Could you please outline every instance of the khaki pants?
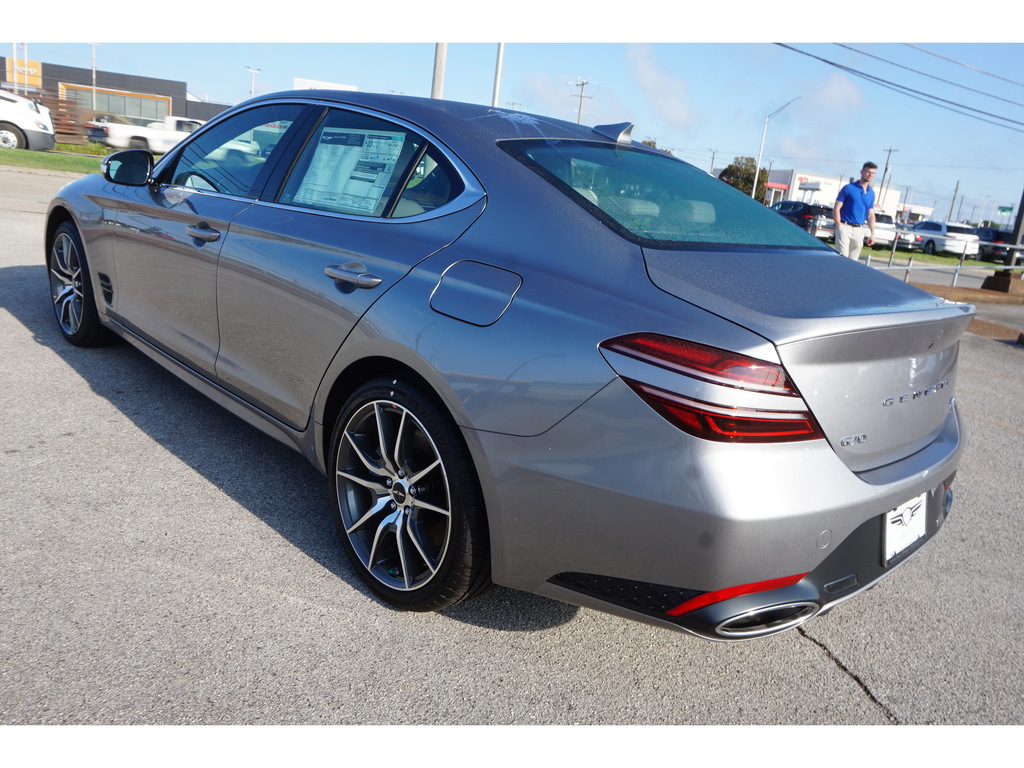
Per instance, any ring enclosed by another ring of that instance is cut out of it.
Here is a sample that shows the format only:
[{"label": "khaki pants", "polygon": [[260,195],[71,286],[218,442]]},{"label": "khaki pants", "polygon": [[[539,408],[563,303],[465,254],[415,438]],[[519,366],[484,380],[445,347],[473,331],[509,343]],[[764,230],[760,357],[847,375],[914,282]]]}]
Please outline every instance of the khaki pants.
[{"label": "khaki pants", "polygon": [[836,249],[840,254],[858,261],[868,229],[864,226],[857,227],[844,223],[836,223],[835,242]]}]

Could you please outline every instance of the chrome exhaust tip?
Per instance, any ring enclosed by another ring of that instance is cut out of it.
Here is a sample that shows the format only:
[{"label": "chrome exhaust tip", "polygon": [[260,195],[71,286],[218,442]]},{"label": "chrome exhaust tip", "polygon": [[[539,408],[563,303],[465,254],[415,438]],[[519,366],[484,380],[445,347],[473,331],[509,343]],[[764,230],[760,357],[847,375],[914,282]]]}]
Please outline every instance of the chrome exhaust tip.
[{"label": "chrome exhaust tip", "polygon": [[737,639],[748,639],[777,633],[796,627],[816,615],[820,611],[820,607],[816,602],[801,601],[763,607],[748,611],[726,619],[715,627],[715,632],[724,638]]}]

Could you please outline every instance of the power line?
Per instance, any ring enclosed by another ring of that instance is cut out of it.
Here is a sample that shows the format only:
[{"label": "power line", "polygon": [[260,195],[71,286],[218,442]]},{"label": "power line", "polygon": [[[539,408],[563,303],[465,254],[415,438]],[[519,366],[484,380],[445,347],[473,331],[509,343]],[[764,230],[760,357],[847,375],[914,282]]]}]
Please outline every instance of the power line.
[{"label": "power line", "polygon": [[912,44],[904,44],[910,47],[929,55],[936,57],[968,69],[1009,83],[1020,87],[1024,87],[1024,83],[1020,83],[1000,75],[988,72],[976,67],[964,63]]},{"label": "power line", "polygon": [[[855,76],[872,82],[880,86],[943,109],[1017,132],[1024,133],[1024,122],[1018,121],[934,96],[880,78],[782,43],[776,43],[776,45],[827,64]],[[1001,123],[986,119],[982,115],[1004,121]],[[1004,123],[1011,123],[1023,127],[1017,128]]]},{"label": "power line", "polygon": [[860,50],[848,45],[837,43],[838,46],[856,53],[914,73],[932,79],[984,96],[1017,106],[1024,107],[1024,103],[1014,101],[951,81],[898,63],[870,53]]}]

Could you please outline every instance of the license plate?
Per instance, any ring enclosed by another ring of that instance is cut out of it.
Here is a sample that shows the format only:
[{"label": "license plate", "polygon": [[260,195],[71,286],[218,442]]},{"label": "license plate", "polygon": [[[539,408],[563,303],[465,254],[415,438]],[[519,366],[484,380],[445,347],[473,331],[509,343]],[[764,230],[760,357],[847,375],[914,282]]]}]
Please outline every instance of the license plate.
[{"label": "license plate", "polygon": [[926,526],[927,492],[886,513],[883,520],[883,561],[886,567],[893,565],[922,543],[926,536]]}]

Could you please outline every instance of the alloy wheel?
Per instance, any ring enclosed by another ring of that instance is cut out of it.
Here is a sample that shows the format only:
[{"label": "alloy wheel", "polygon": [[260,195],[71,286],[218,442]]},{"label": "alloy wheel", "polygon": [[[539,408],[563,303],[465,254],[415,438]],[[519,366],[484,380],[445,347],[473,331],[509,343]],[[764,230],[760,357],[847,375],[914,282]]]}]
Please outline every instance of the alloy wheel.
[{"label": "alloy wheel", "polygon": [[377,399],[364,404],[353,413],[346,424],[337,453],[336,477],[337,495],[344,531],[357,558],[367,573],[387,588],[401,592],[411,592],[429,583],[442,567],[452,536],[452,510],[448,474],[434,440],[414,413],[397,402]]},{"label": "alloy wheel", "polygon": [[57,234],[51,253],[50,274],[51,296],[58,321],[66,336],[74,336],[78,331],[82,323],[84,301],[83,290],[83,274],[77,248],[70,235],[62,231]]}]

